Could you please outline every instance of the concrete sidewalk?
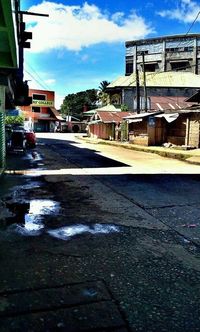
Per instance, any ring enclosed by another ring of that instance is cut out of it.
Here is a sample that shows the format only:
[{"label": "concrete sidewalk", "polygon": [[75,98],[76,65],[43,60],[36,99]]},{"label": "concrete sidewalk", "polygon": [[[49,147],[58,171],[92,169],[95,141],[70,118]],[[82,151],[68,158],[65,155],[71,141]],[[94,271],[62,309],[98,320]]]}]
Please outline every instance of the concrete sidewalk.
[{"label": "concrete sidewalk", "polygon": [[200,149],[194,149],[186,150],[183,148],[173,147],[165,148],[167,147],[157,146],[145,146],[135,145],[128,142],[112,141],[107,140],[90,138],[86,136],[77,136],[76,138],[83,140],[88,143],[97,144],[103,144],[121,147],[126,149],[144,152],[157,154],[163,157],[173,158],[187,162],[193,164],[200,165]]}]

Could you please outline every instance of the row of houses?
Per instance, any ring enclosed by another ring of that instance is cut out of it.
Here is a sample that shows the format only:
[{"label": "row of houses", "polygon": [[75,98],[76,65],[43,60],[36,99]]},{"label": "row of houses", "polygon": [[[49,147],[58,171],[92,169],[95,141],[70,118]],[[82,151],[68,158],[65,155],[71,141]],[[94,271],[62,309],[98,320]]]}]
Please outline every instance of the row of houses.
[{"label": "row of houses", "polygon": [[149,112],[138,114],[127,112],[115,112],[97,111],[92,117],[88,124],[88,135],[93,138],[98,138],[112,140],[128,141],[134,144],[148,146],[163,145],[165,142],[173,145],[182,146],[189,148],[200,148],[200,108],[195,107],[194,110],[192,107],[188,109],[177,110],[176,112],[171,111],[167,112],[160,111],[154,112]]},{"label": "row of houses", "polygon": [[[92,137],[107,139],[118,139],[128,141],[134,144],[147,145],[161,145],[165,143],[181,146],[200,148],[200,96],[199,90],[200,88],[200,34],[188,34],[187,36],[183,35],[160,37],[126,42],[125,69],[125,75],[117,78],[107,86],[108,98],[110,105],[96,111],[92,116],[88,124],[88,134]],[[126,115],[123,111],[119,116],[119,109],[127,109]],[[105,114],[106,107],[109,114]],[[116,108],[111,110],[111,105]]]}]

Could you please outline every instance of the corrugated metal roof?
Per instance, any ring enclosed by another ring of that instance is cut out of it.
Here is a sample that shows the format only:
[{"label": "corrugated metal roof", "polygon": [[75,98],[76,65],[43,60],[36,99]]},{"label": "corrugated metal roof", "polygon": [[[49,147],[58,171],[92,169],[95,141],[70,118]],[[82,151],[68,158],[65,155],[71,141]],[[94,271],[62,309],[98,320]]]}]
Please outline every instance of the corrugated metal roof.
[{"label": "corrugated metal roof", "polygon": [[60,121],[64,121],[63,117],[62,117],[58,111],[53,107],[50,107],[50,108],[52,112],[56,118],[56,119]]},{"label": "corrugated metal roof", "polygon": [[187,107],[192,105],[185,101],[185,97],[173,96],[152,96],[150,97],[151,101],[151,109],[158,110],[163,110],[174,109],[172,110],[187,108]]},{"label": "corrugated metal roof", "polygon": [[116,107],[116,106],[112,104],[108,104],[108,105],[103,106],[99,108],[88,111],[83,113],[84,114],[93,114],[100,111],[104,111],[117,112],[121,112],[121,108],[120,107]]},{"label": "corrugated metal roof", "polygon": [[158,114],[160,112],[143,112],[145,113],[133,114],[132,114],[123,118],[128,119],[137,119],[138,117],[138,119],[142,118],[141,119],[146,117]]},{"label": "corrugated metal roof", "polygon": [[[200,86],[200,75],[197,75],[190,72],[184,72],[181,71],[177,72],[155,72],[151,73],[147,72],[146,75],[146,86],[149,87],[188,87],[199,88]],[[134,73],[129,76],[122,76],[118,78],[109,84],[107,88],[122,87],[135,87],[136,85],[136,74]],[[141,71],[139,74],[140,85],[143,85],[144,80],[143,79],[143,74]]]},{"label": "corrugated metal roof", "polygon": [[101,122],[106,123],[118,122],[122,122],[123,118],[132,114],[134,113],[128,112],[116,112],[102,111],[98,111],[97,114],[99,117]]},{"label": "corrugated metal roof", "polygon": [[195,94],[188,98],[186,100],[187,103],[190,102],[200,103],[200,90],[195,93]]}]

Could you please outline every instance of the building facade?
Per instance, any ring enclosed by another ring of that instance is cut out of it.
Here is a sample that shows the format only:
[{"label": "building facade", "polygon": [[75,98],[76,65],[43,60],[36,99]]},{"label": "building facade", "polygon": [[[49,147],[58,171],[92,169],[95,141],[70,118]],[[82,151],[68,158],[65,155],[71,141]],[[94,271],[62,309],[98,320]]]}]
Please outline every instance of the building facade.
[{"label": "building facade", "polygon": [[178,35],[161,37],[139,40],[131,41],[127,41],[125,45],[126,47],[125,71],[125,75],[130,75],[135,72],[136,72],[136,68],[143,71],[143,67],[146,72],[154,72],[177,71],[187,71],[191,72],[195,74],[200,74],[200,34],[189,34],[185,35]]},{"label": "building facade", "polygon": [[25,106],[21,107],[25,117],[25,124],[35,131],[38,132],[51,132],[55,131],[58,126],[59,128],[60,121],[63,121],[63,119],[55,108],[55,92],[53,91],[33,89],[29,89],[29,95],[32,99],[32,104],[29,106]]},{"label": "building facade", "polygon": [[[146,86],[147,104],[147,108],[149,111],[154,110],[180,109],[189,106],[185,99],[195,93],[200,88],[200,75],[196,75],[190,72],[168,72],[150,73],[146,73]],[[123,76],[118,78],[109,84],[107,88],[111,104],[120,105],[126,105],[129,111],[144,112],[145,110],[144,82],[143,73],[139,73],[139,89],[137,89],[136,82],[137,78],[135,73],[128,76]],[[137,97],[139,94],[139,110],[138,108]]]}]

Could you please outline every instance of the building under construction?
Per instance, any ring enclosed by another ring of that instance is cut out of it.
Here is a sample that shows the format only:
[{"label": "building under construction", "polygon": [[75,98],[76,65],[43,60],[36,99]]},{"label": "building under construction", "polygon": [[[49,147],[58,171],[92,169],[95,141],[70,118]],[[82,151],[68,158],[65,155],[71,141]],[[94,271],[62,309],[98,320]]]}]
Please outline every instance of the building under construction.
[{"label": "building under construction", "polygon": [[182,71],[187,71],[191,72],[195,74],[200,74],[200,34],[188,34],[186,35],[178,35],[159,37],[154,38],[130,41],[127,41],[125,45],[126,47],[126,58],[125,62],[126,66],[125,70],[125,74],[129,75],[137,71],[136,69],[148,72]]}]

